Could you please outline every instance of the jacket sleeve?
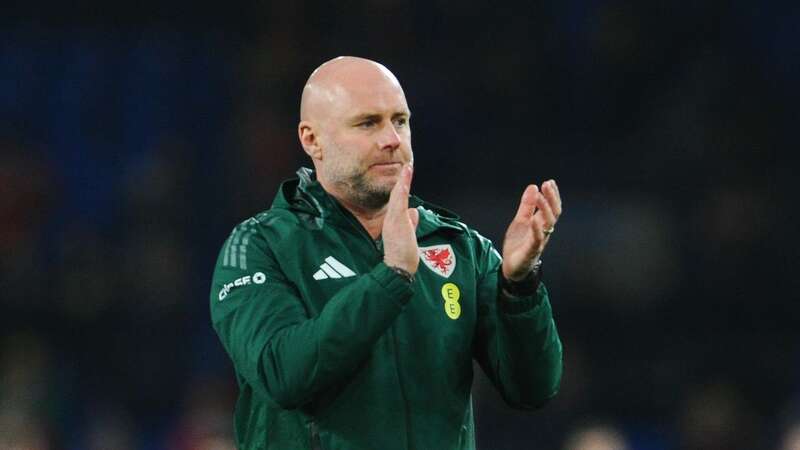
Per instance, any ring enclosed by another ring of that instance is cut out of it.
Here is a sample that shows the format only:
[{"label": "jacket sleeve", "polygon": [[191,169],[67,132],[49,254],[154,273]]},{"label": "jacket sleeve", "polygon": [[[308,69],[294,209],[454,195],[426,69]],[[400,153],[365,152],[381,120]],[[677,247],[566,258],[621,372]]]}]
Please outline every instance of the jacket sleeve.
[{"label": "jacket sleeve", "polygon": [[510,406],[522,409],[534,409],[542,406],[558,392],[562,373],[562,347],[553,318],[547,291],[542,282],[532,296],[510,297],[499,288],[502,259],[489,240],[472,231],[472,236],[475,244],[478,273],[478,322],[473,347],[476,360]]},{"label": "jacket sleeve", "polygon": [[[265,394],[284,409],[296,408],[312,400],[317,393],[347,377],[370,353],[373,345],[398,316],[413,293],[408,283],[381,262],[370,272],[359,276],[328,300],[320,314],[312,318],[301,301],[294,285],[286,278],[268,244],[258,232],[235,230],[224,246],[216,264],[211,287],[211,316],[213,326],[232,361],[238,376],[258,392]],[[231,254],[231,240],[241,248],[247,249]]]}]

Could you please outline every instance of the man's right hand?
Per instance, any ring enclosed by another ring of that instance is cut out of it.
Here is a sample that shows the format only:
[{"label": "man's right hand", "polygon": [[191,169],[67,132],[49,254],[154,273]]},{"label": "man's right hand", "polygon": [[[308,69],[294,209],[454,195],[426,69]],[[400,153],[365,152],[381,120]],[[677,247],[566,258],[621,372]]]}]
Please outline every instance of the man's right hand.
[{"label": "man's right hand", "polygon": [[409,165],[404,165],[397,182],[391,192],[383,222],[382,235],[384,250],[384,262],[387,266],[400,268],[412,274],[416,273],[419,262],[418,248],[415,233],[419,218],[419,210],[407,207],[413,168]]}]

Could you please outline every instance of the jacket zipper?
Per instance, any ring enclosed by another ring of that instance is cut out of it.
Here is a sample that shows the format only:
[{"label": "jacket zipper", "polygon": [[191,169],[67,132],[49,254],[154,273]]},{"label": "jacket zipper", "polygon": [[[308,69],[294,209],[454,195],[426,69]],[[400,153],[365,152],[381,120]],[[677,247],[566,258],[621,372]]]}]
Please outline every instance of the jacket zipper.
[{"label": "jacket zipper", "polygon": [[[402,374],[400,367],[400,362],[398,352],[398,343],[393,324],[389,329],[392,341],[395,364],[399,385],[399,390],[402,398],[404,411],[407,437],[407,445],[410,450],[414,450],[410,411]],[[383,257],[382,242],[380,245],[374,240],[371,237],[364,227],[356,220],[345,215],[349,221],[353,224],[363,237],[369,242],[371,246],[376,252],[376,256]],[[313,447],[313,440],[312,442],[312,449],[318,450],[318,447]]]},{"label": "jacket zipper", "polygon": [[410,412],[406,393],[405,384],[400,366],[399,354],[398,349],[399,348],[396,334],[394,330],[394,324],[389,330],[393,340],[395,365],[399,383],[399,389],[403,402],[407,436],[407,445],[409,449],[413,450],[414,448],[412,437],[413,437]]},{"label": "jacket zipper", "polygon": [[310,430],[311,440],[311,450],[322,450],[319,434],[318,428],[316,422],[311,421],[309,426]]}]

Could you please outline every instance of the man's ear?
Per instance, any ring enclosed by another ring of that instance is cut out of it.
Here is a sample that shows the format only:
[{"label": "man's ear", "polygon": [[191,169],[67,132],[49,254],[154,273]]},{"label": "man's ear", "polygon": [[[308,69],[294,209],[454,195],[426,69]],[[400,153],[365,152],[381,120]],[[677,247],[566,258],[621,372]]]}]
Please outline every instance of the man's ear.
[{"label": "man's ear", "polygon": [[305,152],[314,160],[322,160],[322,149],[320,145],[318,136],[311,123],[307,121],[301,121],[298,125],[298,136],[302,146],[303,146]]}]

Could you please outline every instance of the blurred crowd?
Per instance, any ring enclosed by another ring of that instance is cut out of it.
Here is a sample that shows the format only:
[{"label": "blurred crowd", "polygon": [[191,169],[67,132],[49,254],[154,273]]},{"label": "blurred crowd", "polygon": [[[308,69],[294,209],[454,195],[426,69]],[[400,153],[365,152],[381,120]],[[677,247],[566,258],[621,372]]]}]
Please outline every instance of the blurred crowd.
[{"label": "blurred crowd", "polygon": [[800,68],[797,52],[799,8],[728,2],[650,5],[627,1],[575,1],[516,4],[508,9],[468,2],[374,0],[332,6],[324,2],[263,2],[223,11],[169,7],[157,14],[154,3],[91,14],[48,15],[33,21],[23,8],[0,29],[0,450],[232,450],[232,412],[237,392],[232,367],[208,322],[209,278],[220,246],[235,223],[269,206],[278,184],[307,162],[296,140],[299,94],[310,71],[326,59],[347,53],[384,62],[402,82],[412,110],[416,167],[413,191],[452,210],[499,245],[525,184],[555,177],[565,199],[565,212],[545,259],[545,276],[565,350],[565,374],[560,395],[543,410],[528,414],[507,409],[477,367],[474,394],[479,449],[646,450],[800,450],[800,305],[792,266],[797,255],[791,178]]}]

